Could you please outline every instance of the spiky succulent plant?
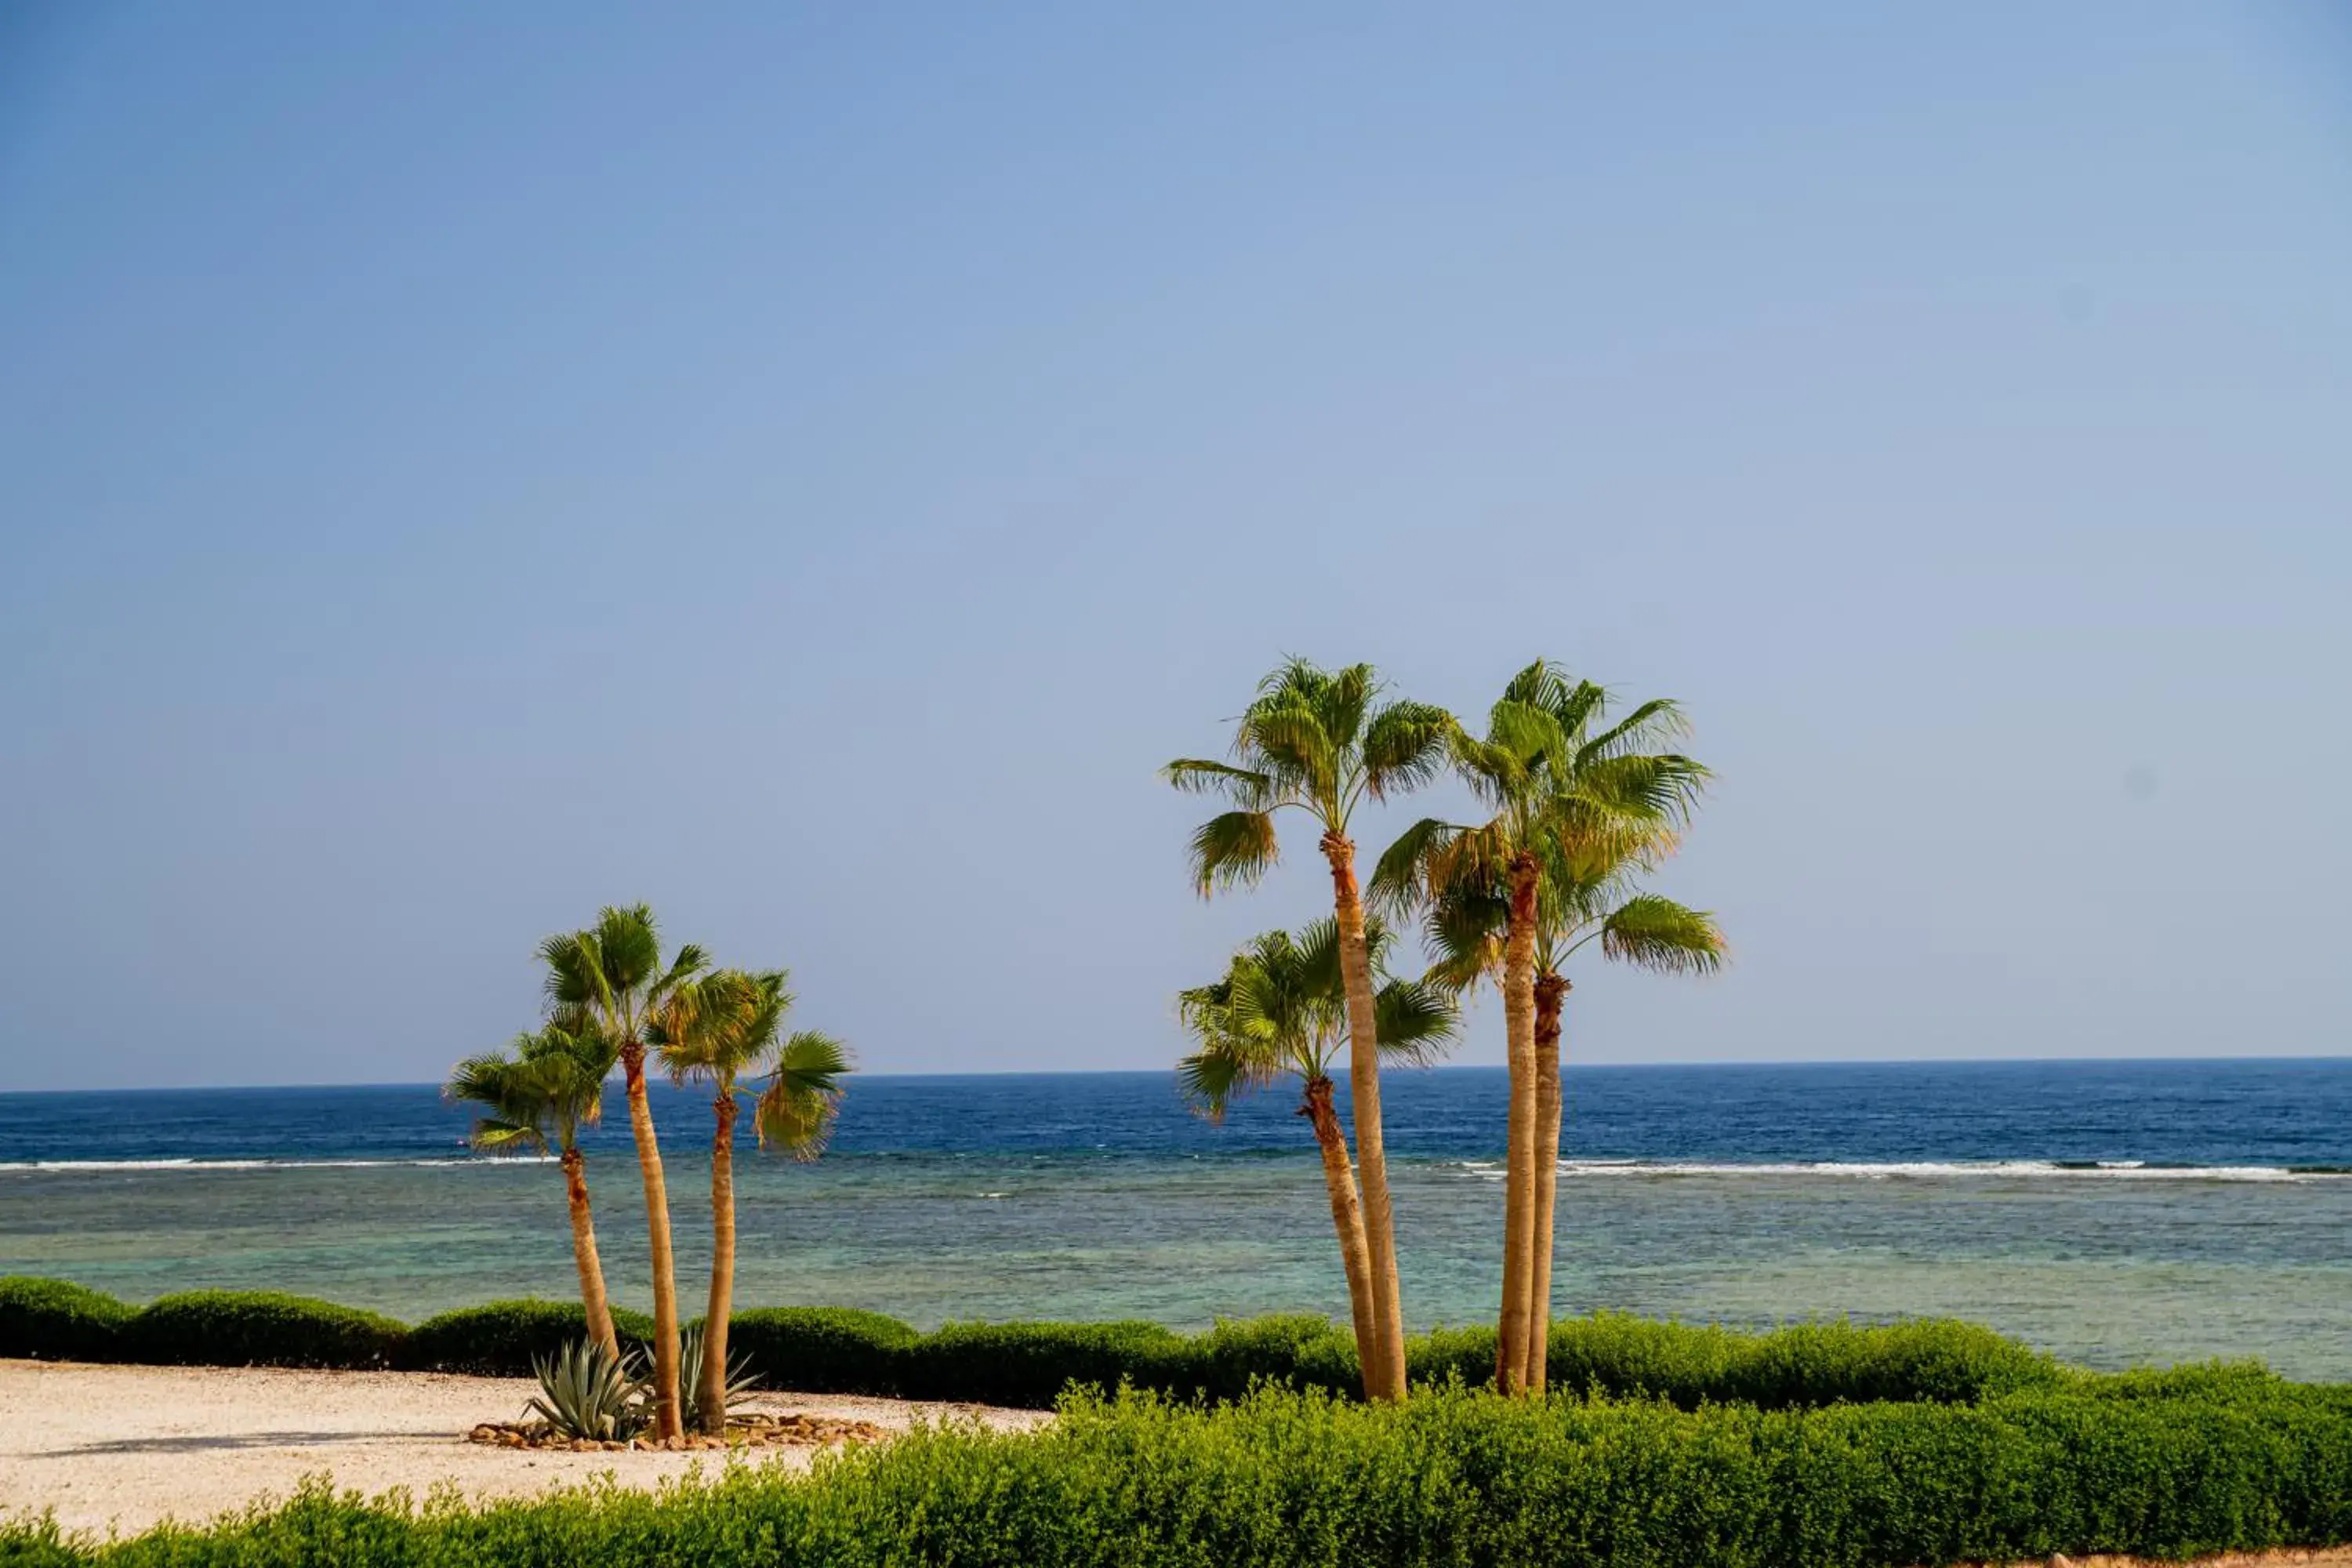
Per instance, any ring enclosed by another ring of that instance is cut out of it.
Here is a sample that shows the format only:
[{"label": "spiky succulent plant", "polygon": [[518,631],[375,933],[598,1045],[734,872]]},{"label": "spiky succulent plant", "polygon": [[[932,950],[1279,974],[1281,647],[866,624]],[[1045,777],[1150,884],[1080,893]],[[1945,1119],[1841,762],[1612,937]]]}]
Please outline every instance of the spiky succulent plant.
[{"label": "spiky succulent plant", "polygon": [[635,1356],[617,1360],[603,1345],[590,1339],[568,1344],[550,1357],[533,1357],[533,1366],[541,1392],[528,1404],[525,1413],[546,1420],[554,1431],[565,1436],[600,1441],[626,1440],[644,1429],[650,1415],[646,1386]]},{"label": "spiky succulent plant", "polygon": [[[700,1324],[688,1327],[681,1335],[680,1387],[685,1405],[684,1420],[688,1431],[708,1430],[701,1404],[702,1379],[705,1337]],[[746,1355],[737,1352],[729,1355],[724,1384],[726,1410],[730,1414],[743,1405],[755,1385]]]}]

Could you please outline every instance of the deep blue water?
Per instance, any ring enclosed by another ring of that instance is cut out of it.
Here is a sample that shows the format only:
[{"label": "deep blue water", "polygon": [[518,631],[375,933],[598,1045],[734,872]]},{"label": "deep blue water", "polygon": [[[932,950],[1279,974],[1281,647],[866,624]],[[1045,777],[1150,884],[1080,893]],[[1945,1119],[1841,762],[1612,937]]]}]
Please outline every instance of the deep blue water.
[{"label": "deep blue water", "polygon": [[[1815,1316],[1964,1315],[2095,1365],[2256,1354],[2297,1376],[2352,1379],[2352,1059],[1570,1068],[1560,1197],[1559,1305],[1757,1324]],[[1291,1098],[1271,1090],[1218,1127],[1187,1114],[1165,1073],[856,1079],[834,1149],[813,1166],[746,1154],[740,1179],[740,1302],[834,1302],[889,1311],[925,1326],[950,1318],[1139,1316],[1193,1325],[1225,1313],[1345,1309],[1318,1165]],[[286,1288],[413,1316],[492,1296],[566,1294],[572,1283],[561,1182],[545,1164],[469,1156],[464,1115],[423,1086],[0,1096],[0,1271],[66,1275],[138,1300],[196,1286]],[[1485,1319],[1497,1290],[1504,1075],[1494,1069],[1391,1074],[1384,1089],[1408,1315],[1418,1324]],[[643,1213],[618,1091],[589,1149],[600,1238],[617,1296],[643,1304]],[[684,1273],[701,1268],[708,1104],[666,1087],[656,1091]]]},{"label": "deep blue water", "polygon": [[[1564,1153],[1574,1160],[1734,1163],[2142,1162],[2163,1167],[2255,1166],[2352,1172],[2352,1058],[2314,1060],[1934,1063],[1570,1068]],[[431,1085],[0,1095],[0,1167],[47,1162],[407,1160],[463,1157],[467,1113],[443,1103]],[[833,1157],[1035,1154],[1157,1158],[1300,1152],[1293,1100],[1268,1090],[1216,1127],[1188,1113],[1164,1073],[876,1077],[857,1080],[833,1146]],[[1393,1156],[1429,1160],[1491,1159],[1499,1152],[1506,1079],[1499,1068],[1442,1068],[1386,1078],[1384,1125]],[[702,1098],[656,1083],[657,1119],[667,1135],[698,1136],[706,1115]],[[591,1147],[626,1148],[625,1120],[614,1114]]]}]

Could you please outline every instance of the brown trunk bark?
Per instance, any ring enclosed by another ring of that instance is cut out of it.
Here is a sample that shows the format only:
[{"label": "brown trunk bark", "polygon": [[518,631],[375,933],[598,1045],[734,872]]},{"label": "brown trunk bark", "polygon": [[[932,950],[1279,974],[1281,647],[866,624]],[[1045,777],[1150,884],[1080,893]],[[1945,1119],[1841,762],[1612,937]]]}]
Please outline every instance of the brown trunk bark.
[{"label": "brown trunk bark", "polygon": [[564,1149],[560,1160],[565,1178],[575,1259],[588,1334],[618,1362],[620,1353],[593,1229],[589,1195],[584,1177],[584,1159],[578,1148]]},{"label": "brown trunk bark", "polygon": [[1406,1391],[1401,1300],[1394,1247],[1392,1207],[1386,1169],[1381,1110],[1377,1037],[1370,960],[1352,842],[1336,832],[1327,832],[1320,843],[1331,868],[1350,1041],[1350,1082],[1357,1158],[1370,1275],[1374,1335],[1380,1353],[1367,1361],[1368,1384],[1378,1399],[1402,1401]]},{"label": "brown trunk bark", "polygon": [[725,1093],[713,1103],[716,1121],[711,1160],[713,1249],[709,1291],[704,1324],[698,1396],[704,1433],[714,1436],[724,1436],[729,1328],[736,1247],[735,1210],[732,1176],[732,1139],[739,1106],[732,1093]]},{"label": "brown trunk bark", "polygon": [[1496,1385],[1503,1394],[1516,1394],[1524,1388],[1531,1300],[1529,1291],[1534,1235],[1536,1108],[1533,1018],[1534,947],[1538,867],[1532,855],[1521,853],[1510,863],[1508,922],[1505,955],[1504,994],[1509,1085],[1502,1299],[1498,1324]]},{"label": "brown trunk bark", "polygon": [[1548,1346],[1555,1246],[1555,1209],[1562,1116],[1560,1042],[1563,1003],[1570,983],[1556,973],[1547,973],[1537,978],[1534,987],[1535,1084],[1537,1100],[1536,1179],[1530,1296],[1531,1306],[1525,1361],[1525,1386],[1532,1394],[1544,1393],[1548,1379]]},{"label": "brown trunk bark", "polygon": [[1377,1326],[1372,1309],[1371,1271],[1358,1188],[1345,1139],[1333,1106],[1333,1083],[1326,1077],[1307,1079],[1300,1114],[1309,1117],[1320,1150],[1333,1220],[1339,1245],[1349,1297],[1353,1326],[1367,1399],[1381,1397],[1372,1372]]},{"label": "brown trunk bark", "polygon": [[663,1440],[683,1436],[678,1385],[679,1334],[671,1231],[663,1169],[646,1091],[643,1044],[632,1040],[621,1051],[631,1127],[638,1157],[647,1212],[655,1321],[654,1367],[656,1403],[656,1437]]}]

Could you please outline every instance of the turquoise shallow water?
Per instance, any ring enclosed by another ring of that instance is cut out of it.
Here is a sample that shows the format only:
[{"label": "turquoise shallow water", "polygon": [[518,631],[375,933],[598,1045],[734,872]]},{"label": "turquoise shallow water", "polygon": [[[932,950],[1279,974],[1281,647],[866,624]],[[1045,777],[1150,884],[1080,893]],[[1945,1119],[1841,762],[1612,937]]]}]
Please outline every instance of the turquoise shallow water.
[{"label": "turquoise shallow water", "polygon": [[[2352,1062],[1624,1069],[1570,1074],[1570,1134],[1559,1199],[1559,1305],[1755,1325],[1807,1317],[1948,1314],[1985,1321],[2081,1363],[2106,1366],[2257,1354],[2295,1377],[2352,1379]],[[1075,1075],[1050,1079],[878,1079],[861,1085],[834,1153],[808,1167],[752,1156],[741,1161],[740,1302],[869,1306],[927,1326],[952,1318],[1146,1318],[1194,1326],[1220,1314],[1345,1308],[1318,1174],[1304,1130],[1275,1097],[1224,1129],[1192,1121],[1160,1075]],[[66,1275],[137,1300],[198,1285],[289,1289],[416,1317],[457,1303],[571,1289],[561,1180],[551,1165],[470,1159],[457,1144],[464,1122],[416,1088],[0,1098],[0,1271]],[[1500,1075],[1468,1069],[1403,1077],[1390,1092],[1406,1306],[1417,1324],[1484,1321],[1498,1289]],[[643,1209],[617,1116],[591,1156],[601,1243],[619,1297],[644,1304]],[[666,1094],[661,1108],[685,1286],[698,1291],[707,1231],[698,1100]]]}]

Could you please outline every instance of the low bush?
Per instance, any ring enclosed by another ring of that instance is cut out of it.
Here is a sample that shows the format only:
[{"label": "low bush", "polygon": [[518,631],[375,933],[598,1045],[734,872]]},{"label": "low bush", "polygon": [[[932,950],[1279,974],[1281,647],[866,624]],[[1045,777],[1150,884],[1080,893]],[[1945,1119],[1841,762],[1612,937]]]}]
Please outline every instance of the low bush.
[{"label": "low bush", "polygon": [[[1548,1379],[1555,1389],[1607,1395],[1658,1397],[1689,1409],[1705,1403],[1747,1403],[1775,1409],[1889,1399],[1972,1404],[1995,1394],[2058,1384],[2066,1373],[2059,1362],[1979,1325],[1949,1321],[1919,1321],[1875,1327],[1840,1322],[1796,1325],[1760,1334],[1602,1313],[1553,1323],[1549,1336]],[[1438,1383],[1454,1376],[1471,1385],[1492,1382],[1495,1331],[1482,1329],[1442,1330],[1408,1342],[1409,1373],[1415,1383]]]},{"label": "low bush", "polygon": [[2062,1388],[2008,1394],[1974,1407],[1929,1402],[1780,1410],[1721,1405],[1686,1412],[1663,1401],[1506,1401],[1453,1385],[1391,1408],[1265,1388],[1222,1407],[1187,1407],[1149,1395],[1066,1399],[1060,1422],[1033,1436],[945,1427],[819,1465],[805,1479],[763,1468],[652,1495],[598,1489],[478,1508],[340,1498],[315,1487],[278,1510],[112,1543],[73,1541],[36,1523],[0,1535],[0,1561],[35,1568],[206,1568],[280,1563],[505,1568],[550,1563],[826,1564],[828,1568],[922,1563],[1099,1567],[1602,1563],[1670,1568],[1862,1568],[2110,1552],[2164,1557],[2352,1539],[2352,1404],[2342,1390],[2278,1388],[2263,1397],[2102,1399]]},{"label": "low bush", "polygon": [[[877,1312],[790,1306],[743,1311],[734,1317],[730,1340],[764,1386],[1047,1407],[1072,1383],[1109,1393],[1123,1384],[1185,1398],[1236,1399],[1256,1381],[1352,1397],[1360,1386],[1352,1339],[1344,1328],[1317,1315],[1229,1321],[1189,1337],[1149,1322],[950,1324],[929,1335]],[[2063,1389],[2112,1401],[2183,1396],[2258,1400],[2282,1383],[2256,1363],[2217,1363],[2120,1375],[2081,1373],[1979,1325],[1931,1320],[1877,1326],[1809,1323],[1760,1334],[1601,1314],[1555,1322],[1549,1339],[1550,1386],[1578,1395],[1659,1398],[1685,1409],[1726,1402],[1783,1409],[1889,1400],[1970,1404],[2021,1391]],[[529,1377],[532,1362],[585,1336],[583,1314],[573,1302],[509,1300],[439,1314],[411,1330],[374,1314],[278,1294],[205,1292],[166,1298],[142,1310],[63,1280],[0,1279],[0,1355],[301,1366],[375,1365]],[[1442,1330],[1408,1342],[1409,1375],[1417,1385],[1492,1381],[1495,1337],[1489,1328]],[[649,1342],[650,1320],[625,1310],[614,1314],[625,1345]]]},{"label": "low bush", "polygon": [[752,1310],[732,1315],[729,1328],[730,1352],[740,1351],[761,1385],[811,1393],[896,1394],[902,1384],[904,1354],[920,1337],[912,1327],[880,1313],[847,1309],[791,1307]]},{"label": "low bush", "polygon": [[1124,1380],[1140,1388],[1165,1389],[1189,1382],[1190,1341],[1161,1325],[1146,1321],[1013,1323],[950,1323],[898,1351],[899,1387],[908,1397],[1050,1408],[1066,1386],[1076,1384],[1115,1391]]},{"label": "low bush", "polygon": [[1278,1314],[1242,1320],[1222,1320],[1209,1331],[1190,1340],[1178,1373],[1157,1386],[1181,1398],[1237,1399],[1255,1382],[1267,1382],[1351,1397],[1360,1391],[1361,1378],[1352,1334],[1320,1315]]},{"label": "low bush", "polygon": [[[404,1369],[525,1377],[533,1375],[534,1360],[553,1355],[570,1344],[587,1338],[585,1310],[579,1303],[524,1300],[499,1301],[436,1315],[408,1331],[399,1351],[397,1364]],[[649,1316],[617,1309],[612,1315],[624,1349],[649,1344],[654,1328]]]},{"label": "low bush", "polygon": [[15,1276],[0,1278],[0,1358],[102,1361],[116,1359],[122,1326],[133,1316],[134,1309],[105,1293],[64,1280]]},{"label": "low bush", "polygon": [[137,1312],[121,1330],[122,1358],[152,1364],[260,1365],[352,1368],[396,1365],[407,1331],[401,1322],[374,1313],[278,1292],[203,1290],[164,1296]]}]

